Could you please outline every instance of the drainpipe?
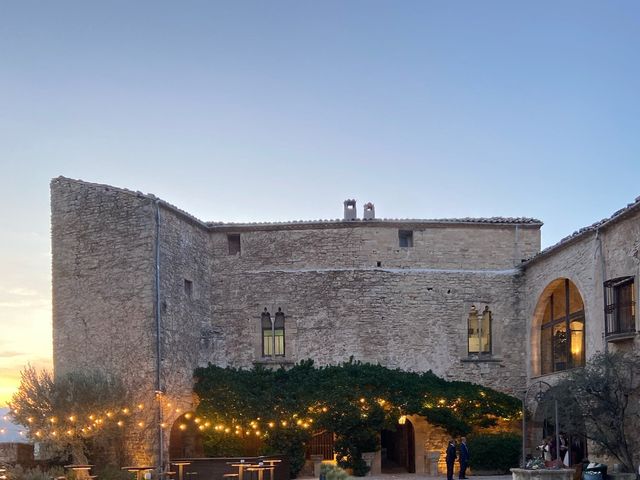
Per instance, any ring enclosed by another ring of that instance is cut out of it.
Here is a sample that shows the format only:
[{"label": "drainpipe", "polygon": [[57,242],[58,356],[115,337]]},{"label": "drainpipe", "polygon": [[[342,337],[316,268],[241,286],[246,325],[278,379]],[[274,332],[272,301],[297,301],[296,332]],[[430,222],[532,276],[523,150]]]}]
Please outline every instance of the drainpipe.
[{"label": "drainpipe", "polygon": [[163,457],[164,443],[162,427],[162,408],[160,396],[162,392],[161,375],[161,338],[160,283],[160,243],[159,239],[160,231],[160,222],[159,199],[154,200],[155,214],[155,296],[156,303],[155,307],[156,333],[156,373],[155,396],[157,400],[158,458],[158,477],[159,479],[163,468],[164,461]]},{"label": "drainpipe", "polygon": [[515,235],[514,256],[514,266],[517,266],[519,263],[521,258],[521,254],[519,246],[519,226],[517,223],[515,226]]},{"label": "drainpipe", "polygon": [[[599,254],[600,258],[600,262],[601,274],[602,278],[600,283],[600,287],[602,292],[603,304],[603,321],[602,325],[606,326],[606,321],[607,321],[605,312],[606,304],[606,296],[604,290],[604,283],[606,280],[606,261],[604,255],[602,246],[602,242],[599,227],[596,231],[595,240],[597,242],[596,249],[594,253],[594,257]],[[603,340],[605,353],[608,353],[608,343],[605,337]],[[604,338],[605,333],[603,333]]]}]

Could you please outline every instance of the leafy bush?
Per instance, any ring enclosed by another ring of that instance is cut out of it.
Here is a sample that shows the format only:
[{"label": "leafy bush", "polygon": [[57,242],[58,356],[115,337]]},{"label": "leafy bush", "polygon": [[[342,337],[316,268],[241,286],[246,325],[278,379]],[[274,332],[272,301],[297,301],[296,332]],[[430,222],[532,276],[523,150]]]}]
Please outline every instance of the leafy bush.
[{"label": "leafy bush", "polygon": [[519,466],[521,454],[521,438],[519,435],[510,433],[501,433],[499,434],[486,434],[475,436],[469,439],[468,444],[470,455],[469,466],[475,470],[488,470],[493,471],[508,472],[510,468]]},{"label": "leafy bush", "polygon": [[210,457],[227,457],[242,456],[247,454],[244,444],[243,439],[236,436],[232,436],[216,431],[209,431],[202,434],[203,447],[205,456]]},{"label": "leafy bush", "polygon": [[[303,361],[289,369],[270,370],[260,367],[248,370],[211,366],[196,369],[194,392],[200,400],[196,411],[197,415],[211,423],[225,426],[224,431],[262,431],[269,450],[290,456],[292,474],[296,474],[302,465],[304,444],[309,433],[323,431],[332,432],[335,438],[334,448],[340,467],[353,469],[353,475],[364,476],[369,469],[361,454],[380,449],[380,430],[394,429],[400,415],[422,415],[433,425],[441,427],[452,435],[464,435],[479,427],[488,427],[495,423],[497,418],[514,418],[520,415],[521,402],[515,398],[493,390],[466,382],[450,382],[440,378],[431,372],[419,373],[394,370],[382,366],[357,362],[351,359],[343,364],[316,368],[311,360]],[[296,445],[292,443],[296,438],[301,441]]]},{"label": "leafy bush", "polygon": [[320,475],[324,476],[325,480],[347,480],[348,476],[347,472],[341,468],[335,465],[326,463],[322,463],[320,467]]},{"label": "leafy bush", "polygon": [[62,467],[54,467],[49,470],[42,470],[39,468],[26,469],[19,465],[7,468],[7,478],[10,480],[50,480],[51,478],[55,478],[66,475]]},{"label": "leafy bush", "polygon": [[262,449],[262,453],[267,455],[280,454],[287,456],[290,463],[290,472],[291,478],[295,478],[303,467],[305,462],[306,444],[310,437],[309,430],[293,429],[279,429],[271,432],[265,437],[265,441]]}]

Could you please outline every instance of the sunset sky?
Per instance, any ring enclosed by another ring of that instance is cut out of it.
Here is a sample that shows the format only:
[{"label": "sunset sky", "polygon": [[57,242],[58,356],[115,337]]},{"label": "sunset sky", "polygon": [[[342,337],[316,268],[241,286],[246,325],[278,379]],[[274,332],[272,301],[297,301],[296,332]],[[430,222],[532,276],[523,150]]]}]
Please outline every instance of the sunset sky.
[{"label": "sunset sky", "polygon": [[543,247],[614,212],[640,195],[640,3],[636,1],[428,1],[328,0],[140,2],[38,2],[25,0],[0,3],[0,163],[2,168],[0,258],[0,401],[6,401],[17,385],[19,372],[28,362],[43,368],[51,365],[51,281],[49,180],[60,175],[153,193],[206,221],[262,221],[339,218],[346,198],[375,202],[377,217],[408,218],[527,216],[543,220]]}]

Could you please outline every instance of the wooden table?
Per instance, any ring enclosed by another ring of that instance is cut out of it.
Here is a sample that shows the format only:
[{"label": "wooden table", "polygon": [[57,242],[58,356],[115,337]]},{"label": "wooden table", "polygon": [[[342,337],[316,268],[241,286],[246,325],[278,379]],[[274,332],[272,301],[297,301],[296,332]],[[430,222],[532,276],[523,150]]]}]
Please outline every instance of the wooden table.
[{"label": "wooden table", "polygon": [[264,471],[269,469],[270,473],[270,480],[273,480],[273,470],[275,470],[275,466],[263,465],[255,465],[255,464],[248,467],[247,470],[252,472],[255,471],[258,473],[258,480],[264,480]]},{"label": "wooden table", "polygon": [[274,480],[274,476],[275,468],[282,460],[280,459],[260,459],[260,463],[262,463],[267,464],[265,465],[269,467],[270,479],[268,480]]},{"label": "wooden table", "polygon": [[178,480],[183,480],[183,477],[184,467],[189,465],[192,463],[190,462],[183,461],[180,461],[176,462],[171,462],[172,465],[178,466]]},{"label": "wooden table", "polygon": [[93,465],[85,464],[72,464],[70,465],[65,465],[64,468],[73,470],[78,478],[96,478],[90,475],[90,471]]},{"label": "wooden table", "polygon": [[226,463],[233,467],[237,467],[238,469],[238,480],[243,480],[244,470],[247,467],[254,465],[249,462],[240,461],[238,462],[230,462]]},{"label": "wooden table", "polygon": [[80,464],[72,464],[70,465],[65,465],[64,468],[67,469],[71,469],[75,471],[88,471],[94,466],[88,464],[84,465]]},{"label": "wooden table", "polygon": [[141,480],[142,476],[145,471],[150,471],[155,469],[157,467],[151,466],[130,466],[126,467],[122,467],[121,470],[126,470],[133,473],[136,473],[136,480]]}]

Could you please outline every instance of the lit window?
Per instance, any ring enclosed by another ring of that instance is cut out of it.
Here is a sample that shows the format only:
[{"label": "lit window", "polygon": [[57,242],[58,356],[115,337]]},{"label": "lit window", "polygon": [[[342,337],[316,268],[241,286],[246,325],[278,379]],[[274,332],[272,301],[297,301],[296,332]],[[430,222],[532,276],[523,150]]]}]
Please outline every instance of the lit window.
[{"label": "lit window", "polygon": [[273,356],[273,330],[272,325],[271,316],[266,307],[261,315],[262,335],[262,356]]},{"label": "lit window", "polygon": [[274,328],[274,352],[276,356],[284,356],[285,352],[285,317],[280,307],[275,315]]},{"label": "lit window", "polygon": [[273,322],[271,316],[266,307],[261,315],[262,343],[262,357],[285,356],[285,316],[280,307],[275,315]]},{"label": "lit window", "polygon": [[604,283],[605,296],[605,300],[606,336],[611,335],[635,332],[635,298],[634,277],[622,277],[610,280]]},{"label": "lit window", "polygon": [[472,306],[468,319],[468,353],[471,355],[491,355],[491,312],[487,305],[480,315],[475,306]]},{"label": "lit window", "polygon": [[584,307],[582,298],[575,285],[567,279],[559,280],[546,300],[541,328],[541,342],[540,346],[541,360],[541,372],[545,374],[576,367],[583,366],[585,361],[584,350],[585,329],[584,316]]}]

